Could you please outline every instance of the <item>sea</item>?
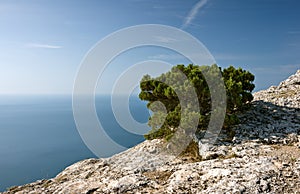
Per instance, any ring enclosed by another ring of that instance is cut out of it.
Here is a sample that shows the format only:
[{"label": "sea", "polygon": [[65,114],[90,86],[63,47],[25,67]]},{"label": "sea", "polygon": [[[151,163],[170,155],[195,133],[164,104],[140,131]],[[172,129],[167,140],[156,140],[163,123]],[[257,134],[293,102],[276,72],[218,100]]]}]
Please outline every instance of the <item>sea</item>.
[{"label": "sea", "polygon": [[[68,166],[78,161],[89,158],[98,158],[84,143],[76,127],[73,115],[72,106],[72,96],[64,95],[37,95],[11,96],[5,95],[0,97],[0,192],[5,190],[10,187],[24,184],[43,179],[48,179],[54,177],[60,172]],[[99,121],[108,132],[108,135],[127,149],[145,140],[143,135],[137,135],[124,130],[117,122],[112,111],[111,104],[111,97],[107,95],[96,96],[95,104]],[[146,123],[150,115],[145,102],[141,101],[135,94],[129,97],[129,108],[132,116],[137,122]],[[110,150],[107,150],[107,157],[116,154]]]}]

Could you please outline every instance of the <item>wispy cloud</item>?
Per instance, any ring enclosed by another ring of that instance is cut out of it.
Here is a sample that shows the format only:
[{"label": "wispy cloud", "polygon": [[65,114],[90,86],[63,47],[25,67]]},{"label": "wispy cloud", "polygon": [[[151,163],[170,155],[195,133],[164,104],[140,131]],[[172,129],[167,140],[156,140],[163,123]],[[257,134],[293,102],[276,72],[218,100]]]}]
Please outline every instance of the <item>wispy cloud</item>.
[{"label": "wispy cloud", "polygon": [[179,54],[158,54],[160,55],[149,56],[148,58],[152,60],[172,60],[185,59],[185,57]]},{"label": "wispy cloud", "polygon": [[[175,53],[165,54],[160,54],[147,57],[151,60],[157,60],[170,61],[173,63],[182,63],[186,64],[191,63],[196,63],[199,65],[210,65],[214,63],[215,63],[215,61],[212,56],[206,53],[192,53],[192,52],[185,56],[180,54]],[[194,62],[190,61],[193,60]]]},{"label": "wispy cloud", "polygon": [[178,40],[173,38],[161,36],[155,36],[154,39],[155,37],[155,41],[163,43],[171,43],[179,41]]},{"label": "wispy cloud", "polygon": [[280,67],[281,69],[290,70],[296,70],[300,69],[300,64],[289,64],[285,65],[281,65]]},{"label": "wispy cloud", "polygon": [[249,56],[240,55],[236,54],[222,53],[218,53],[213,55],[214,56],[216,60],[242,60],[252,58]]},{"label": "wispy cloud", "polygon": [[207,4],[208,0],[200,0],[197,4],[193,6],[193,7],[185,18],[185,20],[182,26],[182,28],[187,28],[185,27],[189,26],[196,16],[201,8]]},{"label": "wispy cloud", "polygon": [[265,67],[255,67],[252,69],[256,72],[263,73],[271,74],[269,73],[286,73],[290,74],[294,73],[298,70],[300,69],[300,64],[286,64],[284,65],[267,66]]},{"label": "wispy cloud", "polygon": [[300,31],[289,31],[286,33],[291,34],[300,34]]},{"label": "wispy cloud", "polygon": [[26,47],[29,48],[35,48],[50,49],[58,49],[62,48],[62,46],[56,45],[45,44],[35,43],[30,43],[26,44]]},{"label": "wispy cloud", "polygon": [[286,45],[293,47],[299,46],[299,44],[297,43],[289,43]]}]

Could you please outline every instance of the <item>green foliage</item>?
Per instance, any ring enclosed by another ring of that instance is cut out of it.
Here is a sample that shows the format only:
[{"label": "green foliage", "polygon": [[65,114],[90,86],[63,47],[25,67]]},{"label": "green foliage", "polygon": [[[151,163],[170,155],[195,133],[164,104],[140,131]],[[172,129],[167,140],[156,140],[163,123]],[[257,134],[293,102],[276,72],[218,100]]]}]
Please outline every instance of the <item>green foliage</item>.
[{"label": "green foliage", "polygon": [[242,70],[241,68],[235,69],[232,65],[228,68],[223,70],[222,75],[223,76],[228,98],[227,103],[228,108],[226,109],[230,112],[235,112],[235,110],[241,108],[245,103],[250,102],[253,98],[251,92],[254,88],[256,86],[252,83],[254,80],[254,75],[252,74],[248,71]]},{"label": "green foliage", "polygon": [[[219,109],[211,110],[212,102],[210,89],[204,77],[204,71],[206,76],[212,79],[218,79],[217,73],[216,69],[220,70],[222,75],[226,90],[227,100],[226,114],[223,126],[223,129],[227,130],[231,133],[230,127],[233,125],[238,123],[238,119],[236,113],[242,109],[249,102],[254,98],[251,93],[255,86],[253,85],[254,75],[240,68],[237,69],[231,66],[222,70],[221,68],[216,65],[208,66],[199,66],[191,64],[187,66],[181,65],[174,66],[169,72],[163,74],[156,78],[152,78],[148,75],[145,75],[140,82],[141,91],[138,97],[142,100],[148,101],[147,107],[151,109],[154,113],[149,119],[148,125],[152,127],[152,130],[144,136],[147,139],[164,138],[169,139],[180,125],[182,127],[189,133],[188,129],[192,128],[191,124],[193,120],[198,119],[198,130],[206,130],[212,113],[219,114]],[[191,86],[186,82],[191,82],[195,91],[197,99],[192,99],[193,97],[189,93],[191,90]],[[196,112],[193,108],[193,100],[198,100],[199,106],[199,112]],[[178,97],[175,91],[185,94],[180,102]],[[185,103],[185,110],[181,110],[181,106],[180,103]],[[182,73],[186,76],[186,80],[181,78]],[[165,108],[160,107],[163,103]],[[157,104],[157,101],[161,102],[162,104]],[[182,118],[180,114],[184,114]]]}]

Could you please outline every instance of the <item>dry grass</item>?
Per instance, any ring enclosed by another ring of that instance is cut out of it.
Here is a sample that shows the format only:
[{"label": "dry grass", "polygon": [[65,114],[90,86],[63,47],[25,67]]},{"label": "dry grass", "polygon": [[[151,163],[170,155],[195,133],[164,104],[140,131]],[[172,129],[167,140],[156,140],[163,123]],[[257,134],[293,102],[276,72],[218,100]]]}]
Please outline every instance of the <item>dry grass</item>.
[{"label": "dry grass", "polygon": [[200,155],[199,154],[199,150],[198,143],[194,141],[191,141],[191,142],[187,147],[179,156],[179,158],[183,160],[184,161],[189,162],[189,163],[202,161],[202,159]]},{"label": "dry grass", "polygon": [[294,163],[299,157],[300,159],[300,148],[296,147],[298,146],[288,145],[272,145],[273,150],[269,152],[260,153],[262,154],[260,155],[275,157],[279,162]]},{"label": "dry grass", "polygon": [[162,185],[166,183],[169,178],[172,174],[172,172],[168,171],[146,171],[148,172],[144,172],[143,175],[154,181],[155,181],[160,184],[162,184]]},{"label": "dry grass", "polygon": [[279,98],[283,98],[290,97],[296,95],[297,95],[297,91],[293,90],[288,90],[283,92],[272,94],[271,95],[272,97]]}]

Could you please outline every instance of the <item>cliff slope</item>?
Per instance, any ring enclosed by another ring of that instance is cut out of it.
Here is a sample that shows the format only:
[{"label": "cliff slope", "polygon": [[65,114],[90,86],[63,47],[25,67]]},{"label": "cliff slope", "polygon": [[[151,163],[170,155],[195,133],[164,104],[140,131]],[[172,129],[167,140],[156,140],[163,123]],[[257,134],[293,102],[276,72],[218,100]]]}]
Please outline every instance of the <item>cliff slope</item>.
[{"label": "cliff slope", "polygon": [[277,86],[273,86],[266,90],[255,93],[252,107],[240,116],[241,124],[235,127],[236,133],[232,143],[223,143],[213,146],[209,146],[207,150],[201,154],[203,161],[192,162],[188,157],[175,157],[161,154],[161,147],[167,143],[159,140],[146,141],[126,151],[109,158],[101,159],[90,159],[78,162],[68,167],[54,178],[47,180],[42,180],[26,185],[14,187],[3,193],[227,193],[300,193],[300,70]]}]

